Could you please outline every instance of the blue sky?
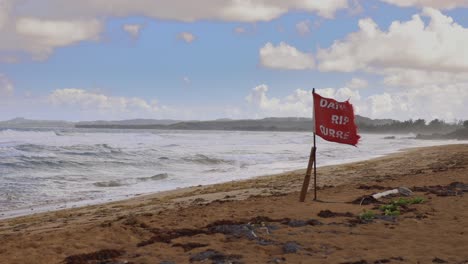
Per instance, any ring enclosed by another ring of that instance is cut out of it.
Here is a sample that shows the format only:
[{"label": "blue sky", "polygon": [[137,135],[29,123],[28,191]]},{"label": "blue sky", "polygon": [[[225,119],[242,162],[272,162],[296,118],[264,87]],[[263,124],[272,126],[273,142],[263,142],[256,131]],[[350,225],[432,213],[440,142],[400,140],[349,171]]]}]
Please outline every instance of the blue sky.
[{"label": "blue sky", "polygon": [[[80,120],[140,118],[205,119],[226,118],[259,118],[269,116],[308,116],[312,106],[310,90],[315,87],[324,95],[344,100],[350,98],[359,114],[376,118],[442,118],[447,120],[468,119],[468,91],[467,84],[468,56],[465,46],[468,42],[468,1],[426,1],[422,0],[350,1],[298,1],[292,6],[264,1],[219,1],[225,3],[209,11],[210,0],[198,1],[198,9],[207,11],[194,11],[196,18],[188,17],[184,1],[160,1],[156,4],[143,0],[131,8],[122,1],[115,2],[117,14],[98,5],[74,3],[70,10],[54,9],[57,0],[42,1],[43,9],[33,8],[37,3],[31,0],[20,2],[5,0],[0,6],[0,31],[6,41],[0,45],[0,120],[22,116],[26,118]],[[408,26],[397,29],[389,28],[392,23],[416,21],[415,15],[419,16],[424,27]],[[241,11],[225,15],[231,6]],[[370,30],[373,22],[377,28],[377,35]],[[341,47],[334,47],[335,42],[341,43]],[[124,29],[131,25],[134,31]],[[282,12],[267,11],[274,8]]]}]

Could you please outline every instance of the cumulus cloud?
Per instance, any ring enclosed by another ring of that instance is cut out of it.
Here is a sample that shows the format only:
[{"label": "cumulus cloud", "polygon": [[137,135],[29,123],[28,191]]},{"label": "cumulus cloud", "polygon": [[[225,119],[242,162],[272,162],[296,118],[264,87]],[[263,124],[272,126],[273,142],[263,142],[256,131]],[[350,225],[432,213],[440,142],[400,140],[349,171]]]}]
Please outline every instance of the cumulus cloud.
[{"label": "cumulus cloud", "polygon": [[[350,100],[355,109],[355,113],[361,115],[373,118],[389,118],[402,120],[406,120],[410,118],[423,118],[430,120],[437,118],[451,121],[456,118],[459,119],[466,119],[468,111],[468,89],[465,88],[468,83],[464,85],[452,85],[446,86],[430,85],[424,86],[424,89],[411,89],[401,90],[391,93],[385,91],[366,96],[362,96],[358,90],[347,88],[349,87],[335,88],[328,88],[316,89],[316,92],[325,97],[333,98],[340,101]],[[265,83],[252,89],[246,98],[247,102],[254,108],[255,117],[268,117],[272,116],[281,117],[297,116],[302,117],[310,117],[312,112],[313,102],[310,90],[297,89],[287,96],[280,98],[269,96],[269,88]]]},{"label": "cumulus cloud", "polygon": [[346,87],[348,87],[352,89],[368,88],[368,84],[367,80],[362,79],[358,78],[352,78],[346,85]]},{"label": "cumulus cloud", "polygon": [[56,106],[61,106],[77,108],[81,111],[96,111],[102,113],[108,112],[112,113],[129,112],[155,112],[159,110],[159,108],[156,101],[149,102],[143,99],[136,97],[121,97],[109,96],[101,93],[88,91],[83,89],[69,88],[64,89],[58,89],[52,92],[48,97],[49,102]]},{"label": "cumulus cloud", "polygon": [[406,69],[385,69],[383,72],[384,76],[383,83],[388,86],[399,87],[405,87],[409,88],[414,87],[420,87],[426,85],[445,85],[461,83],[468,83],[468,75],[461,73],[440,72],[436,71],[429,71]]},{"label": "cumulus cloud", "polygon": [[[269,88],[267,85],[263,84],[253,88],[246,98],[247,102],[256,109],[256,117],[297,117],[295,116],[303,117],[311,117],[313,104],[312,94],[312,90],[297,89],[291,94],[283,98],[270,97],[268,94]],[[332,97],[338,100],[342,100],[342,101],[350,99],[355,100],[360,100],[361,97],[358,91],[354,91],[348,88],[335,89],[331,88],[326,88],[324,89],[316,89],[316,92],[326,97]]]},{"label": "cumulus cloud", "polygon": [[189,32],[182,32],[177,35],[177,37],[178,39],[183,41],[187,43],[192,43],[196,38],[196,36]]},{"label": "cumulus cloud", "polygon": [[12,2],[8,0],[4,1],[0,1],[0,31],[5,26],[8,20],[11,10]]},{"label": "cumulus cloud", "polygon": [[257,117],[263,117],[274,116],[278,117],[293,116],[311,116],[312,98],[310,92],[307,96],[307,91],[299,89],[297,90],[291,95],[286,98],[281,99],[272,97],[271,99],[267,94],[269,89],[268,85],[262,84],[252,89],[250,93],[246,98],[247,102],[253,106],[257,109]]},{"label": "cumulus cloud", "polygon": [[304,20],[299,22],[295,25],[297,32],[302,36],[304,36],[310,33],[311,31],[310,26],[311,28],[311,24],[310,20]]},{"label": "cumulus cloud", "polygon": [[[459,101],[468,101],[467,89],[462,87],[468,87],[468,77],[465,73],[468,69],[468,53],[465,47],[468,45],[468,29],[456,23],[451,17],[443,15],[440,11],[430,8],[424,8],[422,12],[413,16],[411,20],[403,22],[394,21],[387,30],[381,30],[372,19],[364,19],[359,21],[359,31],[349,34],[345,39],[337,41],[329,48],[318,51],[317,56],[319,63],[318,68],[323,71],[336,71],[349,72],[362,71],[382,75],[385,86],[385,92],[368,97],[361,104],[370,117],[425,118],[442,118],[448,120],[455,118],[467,119],[468,107]],[[428,22],[423,21],[422,16],[429,18]],[[352,86],[351,81],[348,86]]]},{"label": "cumulus cloud", "polygon": [[[348,8],[348,0],[342,0],[312,1],[306,0],[292,0],[288,1],[278,0],[202,0],[196,1],[174,0],[137,0],[133,1],[119,0],[81,1],[45,0],[38,3],[35,1],[29,1],[21,4],[31,10],[41,10],[44,15],[59,17],[80,17],[123,16],[139,15],[159,19],[166,19],[190,22],[205,19],[210,19],[226,21],[252,22],[263,21],[270,21],[290,11],[297,10],[316,13],[323,17],[332,18],[337,10]],[[45,5],[47,9],[43,8]]]},{"label": "cumulus cloud", "polygon": [[100,34],[103,28],[101,22],[95,19],[89,20],[51,20],[39,19],[31,17],[22,17],[13,21],[6,21],[7,25],[0,29],[0,34],[2,34],[2,40],[0,43],[0,50],[11,52],[18,52],[25,51],[33,55],[35,58],[40,59],[47,57],[55,48],[62,47],[77,43],[81,41],[90,40],[98,40]]},{"label": "cumulus cloud", "polygon": [[[336,41],[330,48],[318,50],[317,57],[320,61],[319,69],[325,71],[337,71],[350,72],[359,70],[376,71],[391,68],[400,68],[432,71],[455,72],[467,71],[468,67],[468,53],[466,47],[468,43],[468,29],[454,22],[452,18],[444,15],[440,11],[430,8],[424,8],[421,14],[414,15],[411,20],[406,22],[394,21],[387,31],[382,31],[376,23],[370,18],[359,20],[360,31],[349,34],[344,40]],[[426,25],[421,16],[425,16],[431,20]]]},{"label": "cumulus cloud", "polygon": [[422,86],[417,89],[403,89],[392,93],[386,92],[379,94],[369,96],[365,102],[369,116],[374,117],[387,117],[400,119],[417,118],[433,119],[437,118],[449,121],[453,121],[453,119],[467,119],[468,107],[464,102],[468,102],[468,90],[465,88],[467,83],[464,84],[455,84],[442,86],[440,85],[426,85]]},{"label": "cumulus cloud", "polygon": [[314,58],[312,54],[304,53],[284,42],[281,42],[278,46],[274,46],[273,44],[269,42],[262,47],[259,52],[261,65],[268,68],[282,69],[297,70],[312,69],[315,67],[315,63]]},{"label": "cumulus cloud", "polygon": [[122,28],[126,32],[133,38],[138,38],[140,34],[140,32],[143,26],[140,24],[124,24]]},{"label": "cumulus cloud", "polygon": [[0,75],[0,96],[3,97],[8,97],[12,95],[13,95],[14,89],[14,87],[12,83],[5,75],[1,74]]},{"label": "cumulus cloud", "polygon": [[[56,48],[74,44],[82,41],[98,39],[103,27],[102,22],[107,18],[118,17],[141,16],[157,19],[163,19],[190,22],[201,20],[212,20],[246,22],[271,21],[291,11],[302,11],[317,14],[326,18],[332,18],[337,10],[348,8],[348,0],[336,0],[320,1],[298,0],[287,1],[277,0],[227,0],[223,1],[215,0],[186,1],[178,0],[137,0],[133,1],[121,0],[80,1],[62,0],[24,1],[0,0],[0,34],[2,38],[0,45],[0,50],[12,53],[20,53],[26,51],[38,59],[44,59]],[[133,36],[137,36],[141,28],[136,25],[128,25],[123,28]],[[194,40],[185,34],[184,40],[190,42]]]},{"label": "cumulus cloud", "polygon": [[409,7],[413,6],[422,7],[430,7],[438,9],[452,9],[460,7],[468,7],[468,1],[466,0],[381,0],[381,1],[402,7]]}]

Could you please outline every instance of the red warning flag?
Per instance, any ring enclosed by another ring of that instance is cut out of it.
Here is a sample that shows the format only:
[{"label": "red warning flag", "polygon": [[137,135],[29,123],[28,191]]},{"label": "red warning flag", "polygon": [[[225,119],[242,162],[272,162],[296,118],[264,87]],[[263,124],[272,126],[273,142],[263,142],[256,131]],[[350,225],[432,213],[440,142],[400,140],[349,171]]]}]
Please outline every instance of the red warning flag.
[{"label": "red warning flag", "polygon": [[353,107],[349,101],[339,102],[333,99],[323,97],[313,91],[314,105],[315,133],[319,136],[328,141],[352,145],[356,146],[360,138],[360,137],[357,133],[357,127],[355,123],[355,119]]}]

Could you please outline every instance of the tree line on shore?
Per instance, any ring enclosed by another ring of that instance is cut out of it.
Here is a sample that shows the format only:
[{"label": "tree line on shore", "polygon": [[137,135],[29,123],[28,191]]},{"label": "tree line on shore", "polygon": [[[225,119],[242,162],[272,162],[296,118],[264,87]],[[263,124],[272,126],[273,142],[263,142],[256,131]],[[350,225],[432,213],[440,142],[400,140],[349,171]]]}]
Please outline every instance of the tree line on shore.
[{"label": "tree line on shore", "polygon": [[415,119],[417,120],[409,119],[411,120],[401,121],[393,120],[389,122],[383,124],[361,123],[357,122],[360,131],[380,133],[421,133],[425,134],[430,133],[449,133],[459,129],[468,128],[468,121],[459,120],[455,122],[449,123],[443,120],[439,119],[434,119],[430,121],[427,121],[423,119]]}]

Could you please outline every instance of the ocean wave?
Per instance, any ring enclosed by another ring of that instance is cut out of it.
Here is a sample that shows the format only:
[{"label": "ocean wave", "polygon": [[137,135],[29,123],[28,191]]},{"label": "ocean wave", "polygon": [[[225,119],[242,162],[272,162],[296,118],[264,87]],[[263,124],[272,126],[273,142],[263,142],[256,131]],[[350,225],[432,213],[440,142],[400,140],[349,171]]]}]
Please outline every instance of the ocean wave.
[{"label": "ocean wave", "polygon": [[[120,148],[116,148],[112,147],[107,144],[82,145],[62,146],[54,146],[31,144],[21,144],[13,147],[17,152],[15,153],[19,156],[32,157],[55,157],[59,154],[72,155],[91,155],[114,154],[119,154],[123,152]],[[12,151],[11,147],[10,149],[6,149],[6,151]],[[0,151],[1,153],[1,146]]]},{"label": "ocean wave", "polygon": [[232,164],[233,162],[229,160],[227,160],[216,158],[209,157],[205,155],[201,154],[195,154],[197,155],[182,158],[182,160],[183,160],[187,162],[196,163],[206,165],[226,164]]},{"label": "ocean wave", "polygon": [[170,144],[168,145],[164,145],[161,147],[169,147],[167,148],[172,147],[178,147],[181,145],[175,144]]},{"label": "ocean wave", "polygon": [[0,137],[5,138],[28,138],[47,137],[54,137],[58,134],[54,131],[42,131],[22,130],[6,129],[4,130],[0,130]]},{"label": "ocean wave", "polygon": [[58,156],[53,152],[40,150],[39,148],[33,149],[34,148],[29,149],[26,147],[21,147],[25,145],[13,146],[11,145],[7,147],[5,146],[1,146],[0,149],[0,156],[1,158],[12,157],[18,157],[33,158],[37,157],[38,158],[54,158]]},{"label": "ocean wave", "polygon": [[169,174],[165,173],[160,173],[162,174],[158,174],[153,176],[147,177],[141,177],[136,179],[139,181],[146,181],[153,180],[151,181],[160,180],[167,179],[169,176]]},{"label": "ocean wave", "polygon": [[97,187],[119,187],[127,185],[121,181],[108,181],[106,182],[97,182],[92,184],[96,186]]},{"label": "ocean wave", "polygon": [[96,144],[94,145],[77,145],[61,147],[57,150],[60,151],[61,149],[63,154],[72,155],[82,155],[87,156],[92,155],[113,154],[119,154],[123,152],[122,149],[118,148],[111,147],[110,145],[106,144]]},{"label": "ocean wave", "polygon": [[142,177],[134,179],[130,179],[116,180],[97,182],[93,183],[94,186],[103,188],[112,187],[119,187],[131,185],[139,183],[139,182],[154,181],[167,179],[170,176],[166,173],[163,173],[155,175],[148,177]]}]

